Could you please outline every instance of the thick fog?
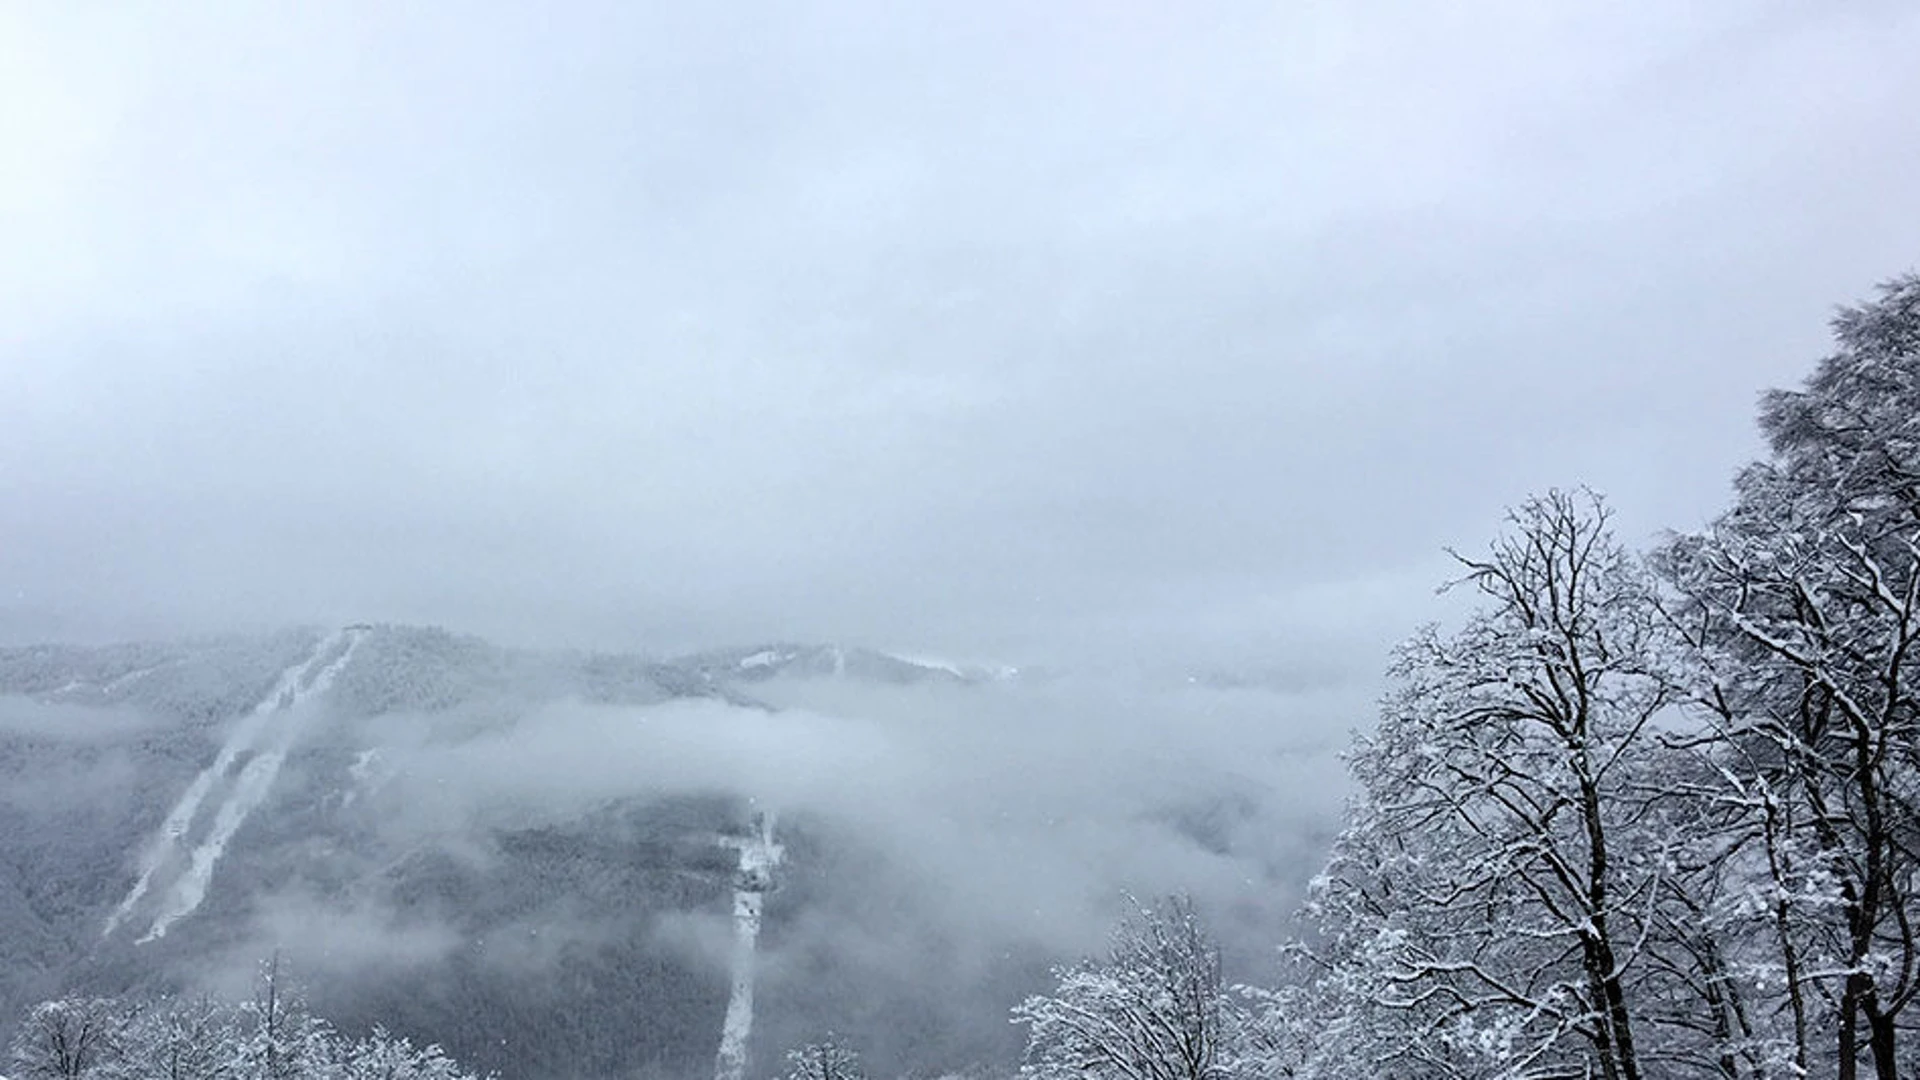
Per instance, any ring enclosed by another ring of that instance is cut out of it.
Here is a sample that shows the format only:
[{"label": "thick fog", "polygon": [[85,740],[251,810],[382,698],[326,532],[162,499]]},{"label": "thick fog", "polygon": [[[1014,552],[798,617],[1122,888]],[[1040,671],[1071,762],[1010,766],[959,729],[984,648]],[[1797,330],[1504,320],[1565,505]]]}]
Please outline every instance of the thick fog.
[{"label": "thick fog", "polygon": [[[370,884],[384,867],[428,853],[487,872],[502,858],[498,837],[553,830],[579,844],[583,825],[613,808],[719,795],[774,813],[791,856],[769,906],[774,927],[761,949],[762,1055],[833,1026],[895,1066],[961,1065],[979,1055],[1012,1053],[1005,1012],[1049,963],[1103,951],[1112,922],[1139,899],[1184,892],[1205,911],[1236,978],[1269,979],[1279,968],[1276,950],[1330,834],[1345,786],[1335,755],[1366,702],[1349,693],[1237,688],[1112,677],[887,686],[854,680],[792,679],[755,684],[755,693],[778,709],[698,699],[625,707],[562,701],[524,713],[507,702],[486,699],[449,712],[347,717],[310,738],[356,748],[354,799],[369,800],[379,837],[355,841]],[[411,902],[382,889],[324,890],[298,882],[264,887],[213,955],[194,955],[186,981],[227,993],[243,993],[261,956],[279,955],[331,987],[371,984],[458,956],[535,985],[564,977],[579,949],[606,950],[645,934],[647,947],[722,985],[735,943],[727,905],[606,904],[572,889],[549,889],[479,941],[463,925],[464,907]],[[722,825],[665,831],[683,877],[706,880],[705,895],[728,889],[733,861]],[[914,998],[921,1031],[893,1031],[873,1019],[877,1007]],[[700,1039],[717,1016],[682,1017]]]},{"label": "thick fog", "polygon": [[1901,208],[1920,178],[1910,135],[1920,14],[1904,3],[1514,4],[1300,4],[632,5],[8,6],[0,27],[0,629],[12,638],[109,637],[358,619],[443,623],[513,641],[663,648],[774,637],[858,642],[990,661],[1120,665],[1144,657],[1354,683],[1373,680],[1385,643],[1424,617],[1440,546],[1484,537],[1500,508],[1545,485],[1587,482],[1612,495],[1630,534],[1702,520],[1746,455],[1753,395],[1807,369],[1829,308],[1911,263],[1920,228]]},{"label": "thick fog", "polygon": [[[1232,690],[1157,690],[1136,684],[899,688],[795,682],[774,693],[792,707],[776,712],[697,701],[634,709],[579,705],[556,707],[511,728],[471,737],[450,750],[424,738],[410,755],[403,742],[383,764],[404,786],[414,819],[395,825],[440,834],[465,825],[571,819],[608,800],[650,794],[744,793],[790,820],[825,819],[877,848],[887,864],[920,876],[937,923],[1072,952],[1099,945],[1121,889],[1147,896],[1184,889],[1206,897],[1245,899],[1270,877],[1280,844],[1314,845],[1311,816],[1338,802],[1339,772],[1327,766],[1347,732],[1325,720],[1360,703]],[[1237,803],[1202,842],[1181,829],[1180,810],[1220,812],[1221,802]]]},{"label": "thick fog", "polygon": [[[1799,381],[1829,347],[1824,320],[1920,254],[1920,6],[1898,0],[1645,2],[771,3],[65,4],[0,5],[0,644],[198,639],[198,645],[0,655],[0,925],[14,942],[0,985],[6,1009],[71,989],[247,991],[261,957],[286,955],[349,1028],[395,1020],[509,1076],[704,1076],[729,991],[758,993],[752,1076],[829,1027],[851,1035],[879,1077],[1015,1060],[1008,1006],[1046,984],[1048,964],[1097,951],[1131,898],[1190,893],[1237,979],[1267,981],[1347,793],[1339,752],[1372,717],[1392,641],[1466,602],[1434,592],[1530,492],[1585,485],[1605,495],[1627,545],[1710,519],[1759,445],[1751,421],[1762,390]],[[980,675],[765,679],[708,650],[778,641],[874,649]],[[769,810],[788,853],[761,917],[729,834]],[[757,983],[728,970],[735,949],[761,960]]]},{"label": "thick fog", "polygon": [[152,717],[134,709],[83,708],[44,702],[28,697],[0,693],[0,743],[41,743],[56,750],[53,764],[39,763],[31,770],[17,766],[17,762],[0,758],[0,805],[52,814],[104,814],[135,781],[136,765],[124,742],[155,726]]}]

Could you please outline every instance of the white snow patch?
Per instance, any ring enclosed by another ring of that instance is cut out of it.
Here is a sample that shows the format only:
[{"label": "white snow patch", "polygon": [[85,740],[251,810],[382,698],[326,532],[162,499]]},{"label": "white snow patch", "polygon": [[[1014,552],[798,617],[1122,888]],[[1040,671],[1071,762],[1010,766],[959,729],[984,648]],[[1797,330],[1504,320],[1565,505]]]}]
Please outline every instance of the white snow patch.
[{"label": "white snow patch", "polygon": [[[212,764],[195,778],[163,822],[159,832],[143,856],[137,882],[108,919],[102,936],[109,936],[127,920],[165,872],[174,875],[142,943],[160,938],[174,922],[195,910],[204,898],[213,870],[229,841],[248,815],[266,797],[310,705],[351,657],[362,635],[359,630],[345,630],[323,638],[306,660],[287,668],[264,699],[233,728]],[[203,806],[216,786],[233,777],[204,839],[181,861],[183,850]],[[231,776],[243,756],[249,758],[236,776]]]},{"label": "white snow patch", "polygon": [[893,654],[894,658],[919,667],[934,670],[942,671],[958,677],[965,677],[966,672],[961,666],[947,660],[931,657],[915,655]]},{"label": "white snow patch", "polygon": [[215,867],[225,848],[251,811],[264,800],[285,758],[284,752],[276,750],[259,753],[242,769],[227,800],[219,807],[208,835],[191,853],[187,867],[165,896],[148,931],[137,943],[144,944],[164,936],[173,923],[195,910],[204,899]]},{"label": "white snow patch", "polygon": [[373,786],[377,778],[376,774],[379,764],[380,754],[378,748],[369,748],[359,752],[348,770],[349,777],[353,784],[342,796],[342,806],[350,806],[355,802],[362,789]]},{"label": "white snow patch", "polygon": [[105,684],[101,688],[104,693],[112,693],[147,675],[167,666],[165,662],[138,669],[116,677]]},{"label": "white snow patch", "polygon": [[744,1080],[753,1018],[754,983],[757,963],[757,940],[761,928],[765,894],[773,888],[773,874],[783,859],[784,849],[775,839],[775,815],[765,810],[754,815],[755,833],[726,841],[740,850],[734,895],[734,947],[731,976],[731,990],[716,1061],[716,1080]]}]

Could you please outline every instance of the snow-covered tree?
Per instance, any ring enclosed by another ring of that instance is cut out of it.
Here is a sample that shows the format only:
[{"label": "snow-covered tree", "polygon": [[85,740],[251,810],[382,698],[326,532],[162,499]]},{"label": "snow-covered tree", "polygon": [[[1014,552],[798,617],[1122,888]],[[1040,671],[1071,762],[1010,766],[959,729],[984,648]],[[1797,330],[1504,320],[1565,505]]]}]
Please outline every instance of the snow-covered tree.
[{"label": "snow-covered tree", "polygon": [[124,1051],[116,1080],[235,1080],[240,1070],[240,1035],[237,1012],[231,1005],[206,997],[182,999],[164,999],[137,1009],[124,1032]]},{"label": "snow-covered tree", "polygon": [[1330,1076],[1553,1077],[1590,1074],[1614,1080],[1719,1071],[1713,1032],[1692,1030],[1704,987],[1727,990],[1724,977],[1688,980],[1702,963],[1712,970],[1712,943],[1693,961],[1654,962],[1650,951],[1674,945],[1672,905],[1690,900],[1678,871],[1686,860],[1669,778],[1693,763],[1661,737],[1679,723],[1678,642],[1668,627],[1649,574],[1610,534],[1605,507],[1593,495],[1556,492],[1524,503],[1486,557],[1460,559],[1485,604],[1455,635],[1428,628],[1401,648],[1377,733],[1360,740],[1349,761],[1360,790],[1327,872],[1314,884],[1309,912],[1319,930],[1313,990],[1298,1001],[1296,1020],[1324,1026],[1305,1071]]},{"label": "snow-covered tree", "polygon": [[290,986],[277,962],[264,963],[254,998],[236,1005],[204,997],[131,1003],[105,998],[72,998],[40,1003],[29,1012],[12,1045],[14,1074],[36,1080],[449,1080],[474,1080],[436,1045],[421,1046],[378,1027],[357,1041],[338,1035],[326,1022],[308,1012],[298,991]]},{"label": "snow-covered tree", "polygon": [[1023,1076],[1038,1080],[1219,1080],[1227,1074],[1229,1015],[1218,950],[1206,934],[1189,900],[1173,897],[1152,908],[1142,908],[1119,925],[1107,958],[1054,969],[1057,985],[1051,993],[1031,997],[1014,1010],[1014,1020],[1030,1029]]},{"label": "snow-covered tree", "polygon": [[124,1048],[124,1037],[128,1024],[128,1009],[115,999],[96,997],[75,997],[43,1002],[31,1008],[11,1044],[12,1075],[27,1080],[72,1080],[96,1076],[118,1067]]},{"label": "snow-covered tree", "polygon": [[338,1080],[470,1080],[469,1075],[437,1045],[415,1046],[409,1039],[395,1036],[377,1025],[369,1036],[342,1047],[339,1057]]},{"label": "snow-covered tree", "polygon": [[285,978],[277,956],[261,964],[253,996],[239,1006],[238,1080],[332,1080],[336,1073],[336,1038],[331,1026],[308,1010],[303,994]]},{"label": "snow-covered tree", "polygon": [[1850,1080],[1869,1062],[1880,1080],[1920,1074],[1908,1008],[1920,993],[1920,712],[1912,673],[1920,640],[1920,276],[1906,276],[1834,322],[1839,347],[1800,391],[1769,394],[1761,418],[1773,455],[1740,474],[1735,507],[1700,535],[1675,537],[1654,556],[1665,591],[1610,537],[1600,503],[1557,493],[1525,504],[1487,558],[1461,560],[1488,605],[1455,635],[1424,631],[1401,649],[1378,732],[1359,741],[1350,761],[1359,790],[1327,871],[1310,890],[1311,939],[1291,950],[1308,974],[1261,997],[1270,1061],[1308,1077],[1837,1077]]},{"label": "snow-covered tree", "polygon": [[830,1032],[820,1040],[791,1050],[786,1054],[787,1068],[784,1080],[865,1080],[865,1073],[857,1053],[842,1043],[838,1036]]},{"label": "snow-covered tree", "polygon": [[1881,1080],[1920,1072],[1913,1050],[1900,1045],[1906,1010],[1920,990],[1916,951],[1916,875],[1920,873],[1920,706],[1914,690],[1916,646],[1920,644],[1920,275],[1884,285],[1877,300],[1842,312],[1833,325],[1839,346],[1799,391],[1768,394],[1760,418],[1773,454],[1740,474],[1734,507],[1701,535],[1678,537],[1661,554],[1664,571],[1682,597],[1679,625],[1699,644],[1711,676],[1699,694],[1718,727],[1725,791],[1747,807],[1746,821],[1762,843],[1756,909],[1768,921],[1781,1008],[1790,1014],[1798,1066],[1810,1068],[1814,1036],[1831,1032],[1833,1069],[1846,1080],[1867,1060]]}]

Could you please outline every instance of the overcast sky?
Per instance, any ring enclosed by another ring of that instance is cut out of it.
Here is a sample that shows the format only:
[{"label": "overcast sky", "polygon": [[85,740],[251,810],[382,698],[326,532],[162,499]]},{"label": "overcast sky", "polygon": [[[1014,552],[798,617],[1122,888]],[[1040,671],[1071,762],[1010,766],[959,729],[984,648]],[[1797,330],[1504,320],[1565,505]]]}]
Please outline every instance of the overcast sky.
[{"label": "overcast sky", "polygon": [[1920,261],[1920,6],[1902,2],[1549,3],[875,3],[16,5],[0,6],[0,628],[13,637],[200,631],[303,620],[427,620],[518,642],[660,647],[782,638],[850,641],[980,660],[1080,662],[1153,654],[1306,673],[1376,672],[1383,644],[1434,613],[1441,546],[1483,543],[1506,505],[1552,484],[1590,483],[1612,497],[1630,539],[1705,520],[1756,443],[1754,397],[1811,370],[1832,308]]}]

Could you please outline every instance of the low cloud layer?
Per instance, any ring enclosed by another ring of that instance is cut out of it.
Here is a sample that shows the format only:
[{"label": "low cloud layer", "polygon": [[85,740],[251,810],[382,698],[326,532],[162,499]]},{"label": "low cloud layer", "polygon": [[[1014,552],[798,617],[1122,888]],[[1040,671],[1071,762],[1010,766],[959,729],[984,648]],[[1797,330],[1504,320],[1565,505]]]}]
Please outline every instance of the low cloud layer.
[{"label": "low cloud layer", "polygon": [[[824,681],[768,684],[763,691],[784,708],[770,711],[702,700],[626,708],[567,703],[447,741],[448,719],[380,717],[380,775],[395,817],[384,826],[398,843],[573,821],[615,800],[719,794],[744,796],[780,814],[787,827],[825,834],[849,852],[866,852],[886,878],[873,886],[911,898],[917,917],[978,955],[1016,947],[1067,955],[1098,949],[1123,895],[1191,891],[1224,918],[1260,922],[1275,941],[1344,790],[1336,755],[1349,725],[1364,721],[1364,703],[1348,697],[1070,680],[981,686],[883,687]],[[713,928],[682,927],[682,945],[703,950],[717,941]]]}]

